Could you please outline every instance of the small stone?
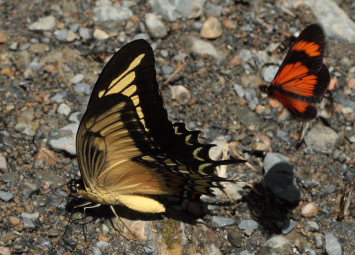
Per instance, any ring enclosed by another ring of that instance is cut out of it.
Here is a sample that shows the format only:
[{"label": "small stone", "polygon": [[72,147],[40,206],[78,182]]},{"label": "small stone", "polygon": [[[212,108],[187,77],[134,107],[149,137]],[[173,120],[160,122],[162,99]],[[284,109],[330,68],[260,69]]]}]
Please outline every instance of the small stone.
[{"label": "small stone", "polygon": [[93,35],[95,39],[100,40],[105,40],[109,38],[110,36],[104,31],[100,29],[95,29]]},{"label": "small stone", "polygon": [[309,248],[305,248],[304,250],[307,255],[317,255],[317,254],[314,250]]},{"label": "small stone", "polygon": [[71,111],[71,108],[66,104],[65,103],[61,103],[58,108],[57,111],[60,114],[62,114],[66,116],[70,116],[69,115]]},{"label": "small stone", "polygon": [[55,17],[53,16],[49,16],[38,19],[36,22],[35,22],[29,25],[28,28],[29,30],[34,31],[47,31],[51,30],[55,27],[56,21]]},{"label": "small stone", "polygon": [[317,233],[315,233],[314,236],[316,247],[316,248],[321,249],[323,246],[323,236],[321,234]]},{"label": "small stone", "polygon": [[83,115],[83,113],[79,112],[73,112],[69,117],[69,119],[68,117],[69,121],[79,123]]},{"label": "small stone", "polygon": [[76,155],[75,139],[76,135],[79,125],[79,123],[72,123],[58,130],[52,131],[49,138],[48,137],[47,143],[52,149],[57,150],[62,150],[66,151],[72,155]]},{"label": "small stone", "polygon": [[200,33],[203,38],[209,39],[213,39],[217,38],[221,36],[223,32],[221,24],[218,18],[211,16],[213,17],[210,17],[205,21],[203,25]]},{"label": "small stone", "polygon": [[214,45],[209,42],[193,37],[190,37],[191,46],[190,49],[193,52],[199,55],[209,55],[214,57],[218,60],[220,60],[224,58],[224,55],[219,52],[215,47]]},{"label": "small stone", "polygon": [[67,92],[65,91],[60,92],[56,93],[53,97],[50,98],[51,101],[55,103],[62,103],[64,102],[66,97],[67,97]]},{"label": "small stone", "polygon": [[161,68],[163,73],[166,75],[169,75],[173,73],[174,72],[174,68],[170,67],[172,66],[163,65]]},{"label": "small stone", "polygon": [[318,206],[313,202],[307,202],[303,204],[302,205],[301,212],[302,216],[307,217],[312,217],[318,214]]},{"label": "small stone", "polygon": [[13,199],[13,197],[14,197],[12,193],[3,191],[0,191],[0,199],[6,202],[7,202]]},{"label": "small stone", "polygon": [[101,248],[105,248],[105,247],[109,246],[109,243],[105,241],[99,241],[96,243],[96,247],[97,247],[101,249]]},{"label": "small stone", "polygon": [[85,27],[80,27],[79,30],[79,36],[85,41],[90,40],[92,38],[92,34],[91,34],[90,30]]},{"label": "small stone", "polygon": [[188,89],[181,85],[173,85],[175,86],[170,86],[171,94],[173,100],[176,100],[183,104],[183,103],[187,103],[190,100],[191,96],[190,92]]},{"label": "small stone", "polygon": [[2,154],[4,153],[0,153],[0,170],[7,171],[8,169],[8,167],[6,159],[4,155]]},{"label": "small stone", "polygon": [[341,245],[338,240],[332,232],[329,232],[325,234],[325,247],[327,255],[342,255],[342,249]]},{"label": "small stone", "polygon": [[0,44],[3,44],[7,42],[8,38],[8,36],[6,32],[4,31],[0,31]]},{"label": "small stone", "polygon": [[77,37],[75,33],[73,31],[66,29],[62,29],[54,32],[54,34],[57,40],[65,42],[70,42],[74,41]]},{"label": "small stone", "polygon": [[32,229],[36,228],[35,223],[35,222],[39,217],[39,213],[37,212],[33,213],[22,213],[21,215],[23,223],[24,228],[27,229]]},{"label": "small stone", "polygon": [[229,241],[233,246],[238,248],[242,247],[242,243],[243,239],[242,234],[241,236],[238,232],[232,231],[228,233],[228,239]]},{"label": "small stone", "polygon": [[268,65],[262,69],[262,74],[263,78],[266,83],[270,83],[272,81],[276,74],[279,68],[279,66],[275,65]]},{"label": "small stone", "polygon": [[89,95],[91,94],[91,86],[89,84],[82,82],[75,84],[74,89],[74,91],[78,93],[78,94],[82,94]]},{"label": "small stone", "polygon": [[274,236],[266,241],[265,244],[265,246],[276,249],[277,248],[281,248],[289,244],[289,240],[282,236],[278,235],[279,236]]},{"label": "small stone", "polygon": [[81,82],[84,78],[85,76],[82,74],[77,74],[69,81],[73,84],[76,84]]},{"label": "small stone", "polygon": [[236,223],[235,219],[226,217],[217,216],[213,216],[211,220],[212,224],[214,224],[216,227],[221,228],[232,225]]},{"label": "small stone", "polygon": [[306,224],[306,232],[314,232],[319,231],[320,227],[318,223],[314,221],[307,221]]},{"label": "small stone", "polygon": [[20,224],[21,223],[21,219],[15,216],[10,216],[9,219],[9,221],[12,226],[16,226]]},{"label": "small stone", "polygon": [[3,246],[0,246],[0,254],[3,255],[11,255],[11,248]]},{"label": "small stone", "polygon": [[101,249],[95,246],[93,246],[92,249],[92,254],[95,255],[102,255],[102,251],[100,250]]},{"label": "small stone", "polygon": [[277,164],[282,162],[290,164],[289,163],[289,161],[287,157],[279,153],[270,152],[268,153],[267,153],[265,157],[263,162],[264,164],[264,169],[266,173],[273,167]]},{"label": "small stone", "polygon": [[332,152],[334,148],[338,138],[338,134],[332,129],[320,123],[317,123],[316,125],[312,127],[305,137],[305,142],[311,149],[324,153],[328,153]]},{"label": "small stone", "polygon": [[145,23],[147,27],[149,32],[153,38],[158,38],[156,39],[163,38],[167,35],[168,32],[163,22],[153,13],[147,13],[145,16]]},{"label": "small stone", "polygon": [[94,20],[99,21],[104,21],[102,22],[109,21],[122,21],[127,20],[133,16],[132,12],[128,7],[124,6],[118,6],[114,4],[109,0],[98,0],[100,1],[96,1],[96,8],[95,6],[93,10],[94,12]]},{"label": "small stone", "polygon": [[286,235],[292,231],[295,227],[296,226],[296,222],[292,220],[290,220],[286,226],[282,228],[281,233],[282,231],[282,234]]},{"label": "small stone", "polygon": [[258,223],[256,221],[252,220],[243,220],[243,222],[242,220],[238,226],[240,229],[244,230],[245,234],[248,236],[250,236],[254,230],[258,228]]}]

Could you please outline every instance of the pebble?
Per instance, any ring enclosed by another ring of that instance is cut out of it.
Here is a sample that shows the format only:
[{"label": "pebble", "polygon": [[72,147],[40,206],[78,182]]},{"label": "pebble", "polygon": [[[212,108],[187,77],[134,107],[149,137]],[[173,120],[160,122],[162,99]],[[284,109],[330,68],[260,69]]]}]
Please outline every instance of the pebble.
[{"label": "pebble", "polygon": [[85,76],[82,74],[77,74],[69,81],[73,84],[76,84],[82,82]]},{"label": "pebble", "polygon": [[218,18],[212,16],[208,18],[206,18],[208,19],[204,22],[200,33],[203,38],[210,39],[214,39],[219,37],[222,36],[223,33],[222,26]]},{"label": "pebble", "polygon": [[75,139],[79,124],[80,123],[72,123],[58,130],[52,131],[47,141],[48,146],[55,150],[59,150],[59,151],[63,150],[67,152],[72,155],[76,155]]},{"label": "pebble", "polygon": [[265,157],[263,162],[264,166],[264,169],[266,173],[273,167],[277,164],[283,162],[289,164],[289,159],[285,156],[283,154],[272,152],[268,152]]},{"label": "pebble", "polygon": [[92,254],[95,255],[102,255],[102,251],[100,250],[101,249],[95,246],[93,246],[92,249]]},{"label": "pebble", "polygon": [[83,115],[83,113],[79,112],[73,112],[69,117],[68,119],[69,121],[79,123]]},{"label": "pebble", "polygon": [[308,221],[306,222],[306,226],[305,228],[306,232],[310,232],[308,231],[314,232],[319,231],[320,227],[318,223],[314,221]]},{"label": "pebble", "polygon": [[56,23],[56,18],[53,16],[47,16],[39,19],[35,22],[29,25],[28,28],[29,30],[34,31],[47,31],[51,30],[55,27]]},{"label": "pebble", "polygon": [[302,216],[307,217],[312,217],[318,214],[318,206],[313,202],[307,202],[302,204],[301,212]]},{"label": "pebble", "polygon": [[307,255],[317,255],[317,254],[313,249],[309,248],[305,248],[304,250]]},{"label": "pebble", "polygon": [[325,234],[325,247],[327,255],[342,255],[342,249],[341,245],[338,240],[332,232],[329,232]]},{"label": "pebble", "polygon": [[282,248],[289,244],[289,240],[283,236],[277,235],[272,237],[265,242],[265,246],[267,246],[271,248]]},{"label": "pebble", "polygon": [[60,114],[62,114],[66,116],[70,116],[69,115],[71,111],[71,108],[66,104],[65,103],[61,103],[58,108],[57,111]]},{"label": "pebble", "polygon": [[23,110],[18,117],[17,122],[15,126],[15,129],[16,131],[28,136],[34,136],[39,127],[39,123],[35,121],[33,121],[34,119],[34,110],[33,108],[30,108]]},{"label": "pebble", "polygon": [[205,2],[207,0],[176,0],[173,2],[169,0],[149,0],[150,4],[152,7],[154,13],[161,15],[165,19],[170,22],[174,22],[178,18],[197,18],[201,16]]},{"label": "pebble", "polygon": [[8,36],[6,32],[4,31],[0,31],[0,44],[3,44],[7,42],[8,38]]},{"label": "pebble", "polygon": [[6,172],[8,169],[8,167],[6,159],[4,155],[2,154],[4,153],[0,153],[0,170],[2,170]]},{"label": "pebble", "polygon": [[82,40],[86,41],[92,39],[92,35],[90,31],[90,30],[85,27],[80,27],[79,30],[79,35],[82,39]]},{"label": "pebble", "polygon": [[266,83],[270,83],[272,81],[276,74],[279,68],[279,66],[275,65],[268,65],[262,69],[262,73],[263,79]]},{"label": "pebble", "polygon": [[93,35],[96,40],[105,40],[109,38],[110,36],[104,31],[100,29],[95,29]]},{"label": "pebble", "polygon": [[14,196],[13,195],[11,192],[7,192],[3,191],[0,190],[0,199],[6,202],[7,202],[13,199]]},{"label": "pebble", "polygon": [[224,228],[224,227],[232,225],[236,223],[236,220],[232,218],[225,217],[219,216],[213,216],[211,220],[212,224],[213,224],[217,227],[220,228]]},{"label": "pebble", "polygon": [[74,41],[77,37],[75,33],[73,31],[66,29],[62,29],[54,32],[54,34],[57,40],[64,42],[70,42]]},{"label": "pebble", "polygon": [[65,100],[67,96],[67,92],[65,91],[60,92],[56,93],[53,97],[50,98],[51,101],[55,103],[63,103]]},{"label": "pebble", "polygon": [[238,227],[243,230],[244,230],[244,233],[248,236],[250,236],[254,230],[256,230],[258,227],[258,223],[256,221],[252,220],[243,220],[239,223]]},{"label": "pebble", "polygon": [[11,255],[11,248],[3,246],[0,246],[0,254],[3,255]]},{"label": "pebble", "polygon": [[158,16],[153,13],[147,13],[145,16],[145,23],[149,32],[152,37],[157,39],[164,38],[167,34],[168,32],[166,27],[162,21],[158,18]]},{"label": "pebble", "polygon": [[316,243],[316,248],[321,249],[323,246],[323,236],[321,234],[317,233],[315,233],[314,235],[315,245]]},{"label": "pebble", "polygon": [[324,125],[319,122],[311,128],[309,132],[306,134],[305,138],[305,142],[307,146],[316,151],[324,153],[330,153],[333,151],[338,138],[338,134],[332,129]]},{"label": "pebble", "polygon": [[98,0],[100,1],[96,1],[96,8],[95,6],[93,10],[94,12],[94,20],[102,22],[109,21],[122,21],[127,20],[133,16],[132,12],[128,7],[124,6],[118,6],[114,4],[109,0]]},{"label": "pebble", "polygon": [[243,236],[239,234],[240,233],[234,231],[230,231],[228,234],[228,239],[231,244],[235,247],[239,248],[242,247]]},{"label": "pebble", "polygon": [[109,246],[109,243],[105,241],[99,241],[96,243],[96,247],[97,247],[101,249],[101,248],[105,248],[105,247]]},{"label": "pebble", "polygon": [[292,231],[295,227],[296,226],[296,222],[292,220],[289,220],[288,224],[284,227],[281,229],[281,233],[285,235],[286,235]]},{"label": "pebble", "polygon": [[212,56],[218,60],[220,60],[225,56],[219,52],[218,51],[212,43],[193,37],[190,37],[191,47],[190,46],[191,51],[199,55],[208,55]]},{"label": "pebble", "polygon": [[33,213],[21,213],[22,220],[24,228],[27,229],[32,229],[36,228],[35,223],[35,222],[39,217],[39,213],[37,212]]},{"label": "pebble", "polygon": [[171,92],[171,96],[173,100],[177,100],[179,103],[183,104],[187,103],[190,99],[191,98],[191,94],[189,90],[185,87],[182,85],[175,85],[173,86],[169,86]]},{"label": "pebble", "polygon": [[348,41],[350,43],[355,43],[355,24],[344,11],[337,5],[336,1],[330,0],[317,1],[307,0],[302,0],[298,1],[288,0],[287,2],[292,5],[296,7],[300,5],[300,4],[304,4],[310,8],[320,23],[325,29],[325,33],[330,37],[334,38]]},{"label": "pebble", "polygon": [[79,94],[91,95],[89,94],[91,94],[91,90],[92,90],[90,85],[86,83],[82,82],[75,84],[74,87],[74,91]]},{"label": "pebble", "polygon": [[10,222],[12,226],[16,226],[20,224],[21,223],[21,219],[15,216],[10,216],[9,218],[9,222]]}]

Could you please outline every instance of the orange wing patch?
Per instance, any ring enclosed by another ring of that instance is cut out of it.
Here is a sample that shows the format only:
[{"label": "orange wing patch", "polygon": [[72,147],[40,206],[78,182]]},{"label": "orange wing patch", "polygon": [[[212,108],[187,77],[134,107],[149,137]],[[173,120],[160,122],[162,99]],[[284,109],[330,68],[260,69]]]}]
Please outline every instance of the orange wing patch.
[{"label": "orange wing patch", "polygon": [[310,104],[307,102],[296,99],[292,97],[286,96],[277,91],[274,91],[273,93],[276,99],[277,99],[290,111],[295,114],[301,114],[306,112]]},{"label": "orange wing patch", "polygon": [[282,88],[285,92],[286,91],[306,97],[311,97],[315,96],[315,90],[318,83],[318,77],[315,75],[308,75],[291,81],[290,81],[283,85]]},{"label": "orange wing patch", "polygon": [[300,62],[296,62],[296,63],[289,64],[285,65],[285,66],[282,70],[275,78],[272,83],[272,84],[276,84],[281,85],[294,79],[298,79],[305,75],[309,72],[309,68],[308,68]]},{"label": "orange wing patch", "polygon": [[298,51],[304,51],[308,56],[313,57],[321,55],[320,49],[320,45],[314,42],[309,42],[301,40],[301,41],[298,42],[294,44],[291,50]]}]

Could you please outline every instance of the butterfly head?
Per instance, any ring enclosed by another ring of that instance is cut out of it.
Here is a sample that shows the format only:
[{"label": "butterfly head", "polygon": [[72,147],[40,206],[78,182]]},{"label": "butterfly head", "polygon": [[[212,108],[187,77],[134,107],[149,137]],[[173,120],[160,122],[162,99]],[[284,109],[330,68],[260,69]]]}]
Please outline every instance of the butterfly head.
[{"label": "butterfly head", "polygon": [[67,185],[68,188],[70,192],[70,195],[73,196],[77,197],[79,195],[79,191],[83,189],[84,189],[84,185],[82,180],[74,179],[72,179]]}]

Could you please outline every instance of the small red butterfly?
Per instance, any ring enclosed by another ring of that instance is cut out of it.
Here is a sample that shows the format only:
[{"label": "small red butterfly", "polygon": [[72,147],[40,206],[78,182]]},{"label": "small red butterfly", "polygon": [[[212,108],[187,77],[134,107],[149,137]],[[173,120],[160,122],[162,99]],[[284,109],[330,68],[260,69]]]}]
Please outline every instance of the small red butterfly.
[{"label": "small red butterfly", "polygon": [[320,102],[327,91],[330,80],[330,75],[328,69],[322,62],[325,45],[325,36],[322,28],[317,24],[311,24],[303,30],[290,48],[283,62],[273,80],[269,86],[265,85],[259,86],[260,90],[275,98],[294,115],[303,119],[311,119],[317,117],[317,110],[315,104]]}]

